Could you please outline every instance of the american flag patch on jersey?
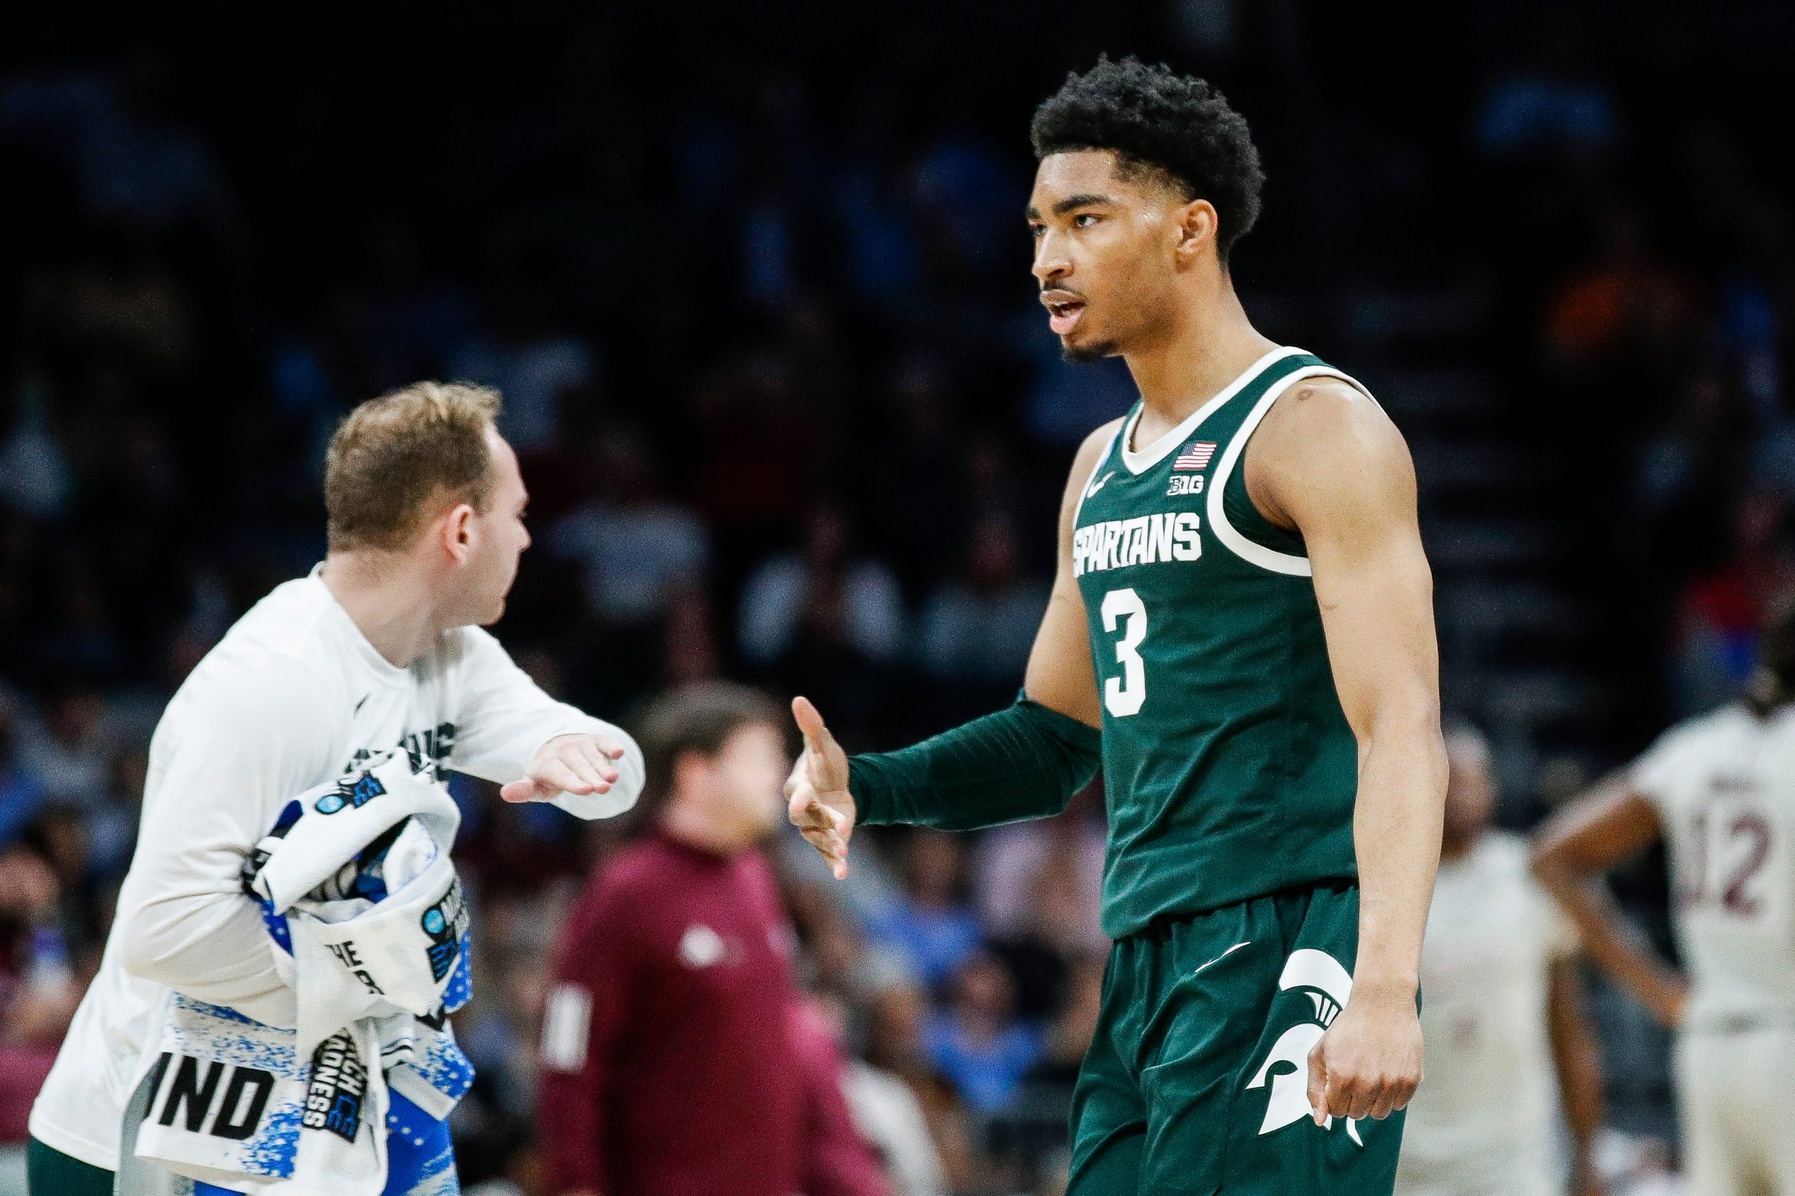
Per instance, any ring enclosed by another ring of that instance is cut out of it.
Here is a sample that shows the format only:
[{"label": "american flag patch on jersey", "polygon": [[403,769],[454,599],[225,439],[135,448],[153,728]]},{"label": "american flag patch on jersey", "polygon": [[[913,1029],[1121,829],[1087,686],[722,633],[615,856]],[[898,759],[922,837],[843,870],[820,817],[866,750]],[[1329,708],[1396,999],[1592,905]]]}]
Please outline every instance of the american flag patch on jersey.
[{"label": "american flag patch on jersey", "polygon": [[1184,447],[1173,462],[1172,469],[1178,471],[1193,471],[1206,469],[1217,447],[1215,442],[1199,442],[1191,443]]}]

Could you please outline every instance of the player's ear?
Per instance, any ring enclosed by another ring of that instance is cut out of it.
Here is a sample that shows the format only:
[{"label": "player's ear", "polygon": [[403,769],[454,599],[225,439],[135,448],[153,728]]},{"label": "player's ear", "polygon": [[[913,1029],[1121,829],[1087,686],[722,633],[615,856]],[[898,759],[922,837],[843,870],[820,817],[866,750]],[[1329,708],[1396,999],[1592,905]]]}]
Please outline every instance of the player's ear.
[{"label": "player's ear", "polygon": [[1218,213],[1208,200],[1200,198],[1187,203],[1177,211],[1178,240],[1175,252],[1181,266],[1192,264],[1205,252],[1213,252],[1218,224]]},{"label": "player's ear", "polygon": [[458,564],[464,562],[471,548],[472,528],[474,509],[471,504],[461,503],[449,509],[442,517],[439,525],[441,544],[445,552]]}]

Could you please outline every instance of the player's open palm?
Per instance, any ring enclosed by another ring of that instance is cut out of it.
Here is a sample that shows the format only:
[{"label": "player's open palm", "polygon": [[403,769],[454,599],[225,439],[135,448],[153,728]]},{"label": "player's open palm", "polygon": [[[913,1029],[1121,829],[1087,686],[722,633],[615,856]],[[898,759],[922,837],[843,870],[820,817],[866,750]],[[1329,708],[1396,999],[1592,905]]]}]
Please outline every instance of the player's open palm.
[{"label": "player's open palm", "polygon": [[576,733],[558,736],[541,745],[526,770],[526,776],[502,785],[499,795],[508,802],[548,801],[564,793],[580,796],[607,793],[620,777],[615,763],[624,755],[624,748],[604,735]]},{"label": "player's open palm", "polygon": [[790,820],[829,864],[838,880],[848,876],[847,850],[856,818],[856,807],[848,788],[848,759],[811,701],[801,696],[793,699],[792,708],[805,746],[785,785]]},{"label": "player's open palm", "polygon": [[1422,1078],[1423,1050],[1422,1034],[1413,996],[1381,998],[1357,991],[1309,1054],[1308,1099],[1317,1123],[1327,1116],[1380,1120],[1407,1106]]}]

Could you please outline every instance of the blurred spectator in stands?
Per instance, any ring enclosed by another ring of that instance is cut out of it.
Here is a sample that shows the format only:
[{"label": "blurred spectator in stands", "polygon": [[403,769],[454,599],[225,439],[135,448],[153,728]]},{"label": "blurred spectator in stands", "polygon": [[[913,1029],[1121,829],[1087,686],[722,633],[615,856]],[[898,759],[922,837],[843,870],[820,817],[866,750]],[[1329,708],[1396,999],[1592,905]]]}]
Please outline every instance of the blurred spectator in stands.
[{"label": "blurred spectator in stands", "polygon": [[1623,530],[1635,559],[1652,562],[1659,570],[1680,572],[1712,560],[1715,544],[1725,537],[1729,517],[1724,498],[1736,477],[1743,440],[1749,428],[1743,411],[1718,370],[1707,368],[1695,370],[1685,382],[1664,425],[1644,445],[1633,482],[1638,517]]},{"label": "blurred spectator in stands", "polygon": [[966,958],[953,977],[950,1001],[945,1010],[930,1016],[924,1027],[924,1048],[936,1068],[951,1081],[967,1103],[982,1114],[997,1113],[1011,1097],[1021,1077],[1039,1062],[1045,1053],[1045,1037],[1040,1027],[1015,1018],[1014,982],[1005,967],[989,952],[979,951]]},{"label": "blurred spectator in stands", "polygon": [[51,424],[52,392],[49,379],[43,374],[30,374],[20,380],[13,410],[13,422],[0,447],[0,504],[35,518],[55,519],[67,511],[75,482],[68,456]]},{"label": "blurred spectator in stands", "polygon": [[923,241],[925,275],[940,289],[953,292],[1011,262],[1002,250],[1017,209],[1026,197],[1027,184],[1012,172],[1010,160],[1000,156],[967,121],[947,131],[924,149],[912,172],[912,193],[924,234]]},{"label": "blurred spectator in stands", "polygon": [[553,948],[578,889],[574,879],[564,875],[532,891],[479,891],[482,922],[475,957],[479,970],[471,1003],[456,1017],[458,1039],[478,1072],[475,1096],[486,1115],[530,1115],[538,1079],[537,1054],[543,1008],[553,980]]},{"label": "blurred spectator in stands", "polygon": [[[805,1079],[804,1122],[804,1158],[801,1190],[804,1196],[898,1196],[890,1177],[891,1163],[861,1120],[849,1096],[850,1069],[844,1062],[840,1012],[829,1002],[803,996],[790,1009],[790,1031],[799,1069]],[[912,1128],[923,1123],[913,1096],[905,1113]],[[899,1081],[890,1080],[897,1088],[888,1094],[900,1097],[908,1092]]]},{"label": "blurred spectator in stands", "polygon": [[946,1175],[930,1131],[928,1120],[913,1090],[900,1079],[858,1059],[849,1058],[843,1087],[857,1129],[881,1156],[895,1196],[947,1196]]},{"label": "blurred spectator in stands", "polygon": [[1575,17],[1556,13],[1547,19],[1528,60],[1498,73],[1485,96],[1476,119],[1476,141],[1491,156],[1516,156],[1536,152],[1585,154],[1610,148],[1618,139],[1621,128],[1618,108],[1611,89],[1592,75],[1580,57]]},{"label": "blurred spectator in stands", "polygon": [[76,978],[57,917],[63,894],[53,869],[36,851],[20,845],[0,846],[0,1153],[26,1141],[28,1111],[50,1068],[85,985],[85,977]]},{"label": "blurred spectator in stands", "polygon": [[1067,811],[1058,817],[1015,823],[990,830],[979,840],[973,867],[979,912],[986,931],[995,938],[1033,939],[1069,958],[1107,950],[1109,941],[1098,925],[1106,838],[1100,781],[1075,796]]},{"label": "blurred spectator in stands", "polygon": [[[400,387],[418,378],[440,376],[459,345],[475,368],[499,363],[482,358],[483,343],[470,343],[474,323],[473,304],[462,288],[427,273],[416,230],[395,212],[371,218],[365,237],[368,280],[346,305],[345,317],[373,357],[376,390]],[[526,399],[541,399],[526,388]],[[511,392],[504,391],[508,406]]]},{"label": "blurred spectator in stands", "polygon": [[582,468],[597,482],[597,493],[552,524],[546,537],[549,550],[579,566],[586,609],[597,627],[600,662],[607,685],[638,690],[661,682],[668,624],[678,602],[687,595],[704,593],[710,561],[710,540],[705,526],[695,513],[665,496],[651,447],[637,428],[613,427],[604,434]]},{"label": "blurred spectator in stands", "polygon": [[1024,575],[1014,525],[1005,518],[986,518],[975,524],[959,572],[936,588],[923,605],[917,637],[917,655],[924,673],[936,683],[943,700],[952,706],[954,713],[971,716],[1004,704],[1019,686],[1047,600],[1048,585]]},{"label": "blurred spectator in stands", "polygon": [[13,843],[42,809],[46,796],[45,786],[21,759],[17,750],[16,713],[13,702],[0,692],[0,849]]},{"label": "blurred spectator in stands", "polygon": [[105,726],[106,704],[96,686],[76,678],[66,678],[50,686],[45,695],[43,722],[20,729],[19,752],[27,767],[39,778],[49,796],[88,808],[101,800],[108,789],[110,760],[113,744]]},{"label": "blurred spectator in stands", "polygon": [[1787,503],[1773,492],[1757,492],[1749,495],[1736,506],[1732,556],[1717,570],[1690,582],[1680,598],[1677,620],[1675,699],[1679,712],[1690,716],[1735,697],[1755,666],[1761,633],[1770,612],[1795,596],[1795,557],[1789,545]]},{"label": "blurred spectator in stands", "polygon": [[844,735],[860,735],[884,698],[890,673],[902,649],[906,622],[896,576],[881,559],[856,552],[849,515],[838,502],[823,498],[811,504],[803,522],[803,542],[799,551],[778,553],[764,560],[749,576],[743,588],[738,616],[737,645],[744,663],[773,687],[832,701]]},{"label": "blurred spectator in stands", "polygon": [[984,933],[972,908],[966,902],[966,839],[955,834],[918,828],[910,832],[904,847],[904,889],[901,899],[869,916],[869,930],[874,939],[897,951],[927,986],[943,990],[956,971],[979,947]]},{"label": "blurred spectator in stands", "polygon": [[1562,370],[1577,373],[1616,367],[1629,355],[1659,361],[1680,345],[1693,303],[1686,284],[1651,248],[1644,216],[1626,204],[1613,200],[1600,212],[1591,258],[1567,273],[1547,300],[1543,332],[1548,363]]},{"label": "blurred spectator in stands", "polygon": [[690,423],[695,426],[696,436],[681,435],[682,458],[690,463],[694,497],[720,539],[757,554],[787,532],[813,471],[828,461],[814,450],[832,433],[816,412],[807,410],[794,387],[791,361],[779,348],[763,346],[728,359],[708,374],[693,397]]},{"label": "blurred spectator in stands", "polygon": [[1020,355],[1028,362],[1032,376],[1027,398],[1026,419],[1029,431],[1040,443],[1070,451],[1100,424],[1124,414],[1139,395],[1125,364],[1119,359],[1077,364],[1064,359],[1058,339],[1042,327],[1039,315],[1032,307],[1017,314],[1009,333]]},{"label": "blurred spectator in stands", "polygon": [[963,481],[958,477],[964,445],[952,418],[954,402],[949,373],[944,363],[934,355],[912,352],[894,361],[885,373],[885,399],[880,410],[879,451],[868,455],[860,472],[859,503],[867,513],[869,532],[895,552],[895,564],[912,594],[941,572],[942,529],[954,526],[965,510]]},{"label": "blurred spectator in stands", "polygon": [[200,342],[200,312],[189,284],[169,265],[157,243],[140,234],[111,230],[84,240],[79,257],[43,267],[28,277],[22,298],[26,330],[49,349],[77,356],[75,360],[115,362],[151,377],[178,375],[192,365]]},{"label": "blurred spectator in stands", "polygon": [[1099,1019],[1103,978],[1107,957],[1106,951],[1074,956],[1069,970],[1065,996],[1047,1032],[1042,1057],[1024,1076],[1024,1083],[1061,1089],[1069,1107],[1071,1090],[1076,1081],[1085,1054],[1095,1035]]},{"label": "blurred spectator in stands", "polygon": [[151,54],[139,56],[116,75],[96,72],[14,77],[0,93],[0,134],[30,140],[63,157],[74,173],[83,207],[94,217],[170,230],[187,223],[220,229],[235,220],[235,204],[223,171],[205,137],[170,114],[168,99],[172,76],[167,60]]},{"label": "blurred spectator in stands", "polygon": [[501,390],[504,404],[499,420],[500,431],[523,457],[556,447],[562,430],[563,393],[586,385],[596,376],[599,366],[597,354],[584,338],[557,327],[548,297],[537,287],[518,277],[504,279],[498,287],[492,331],[475,335],[451,354],[447,368],[454,379],[477,382]]},{"label": "blurred spectator in stands", "polygon": [[112,758],[105,800],[88,812],[85,821],[89,874],[96,882],[105,883],[121,880],[129,865],[134,846],[148,766],[147,750],[134,746],[116,753]]}]

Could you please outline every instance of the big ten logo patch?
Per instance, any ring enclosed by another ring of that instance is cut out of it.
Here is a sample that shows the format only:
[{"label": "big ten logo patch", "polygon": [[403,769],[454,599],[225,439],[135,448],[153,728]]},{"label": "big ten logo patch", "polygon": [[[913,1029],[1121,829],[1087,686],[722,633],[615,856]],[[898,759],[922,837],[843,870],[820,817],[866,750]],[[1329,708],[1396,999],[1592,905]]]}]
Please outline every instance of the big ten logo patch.
[{"label": "big ten logo patch", "polygon": [[441,900],[425,910],[420,919],[421,927],[431,940],[427,952],[434,981],[441,981],[448,975],[459,955],[461,942],[468,928],[469,916],[459,881],[455,878]]},{"label": "big ten logo patch", "polygon": [[345,1030],[323,1041],[314,1052],[301,1124],[307,1129],[328,1131],[353,1144],[358,1134],[368,1079],[368,1073],[349,1034]]},{"label": "big ten logo patch", "polygon": [[368,971],[358,952],[354,940],[346,940],[342,942],[325,944],[332,955],[366,987],[371,994],[383,994],[383,990]]},{"label": "big ten logo patch", "polygon": [[149,1113],[161,1126],[172,1127],[180,1116],[184,1130],[238,1142],[250,1138],[260,1123],[276,1081],[271,1071],[164,1052],[158,1061],[152,1081]]}]

